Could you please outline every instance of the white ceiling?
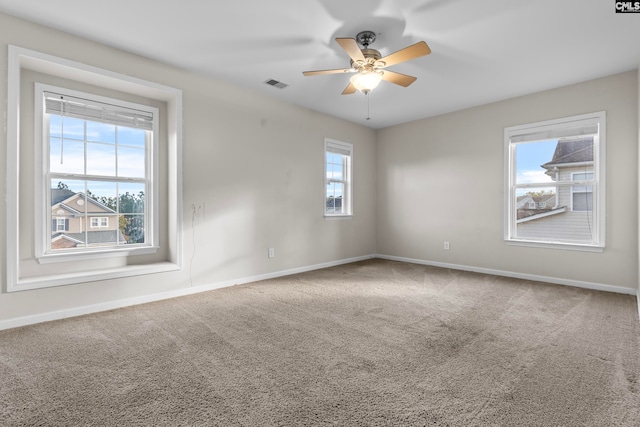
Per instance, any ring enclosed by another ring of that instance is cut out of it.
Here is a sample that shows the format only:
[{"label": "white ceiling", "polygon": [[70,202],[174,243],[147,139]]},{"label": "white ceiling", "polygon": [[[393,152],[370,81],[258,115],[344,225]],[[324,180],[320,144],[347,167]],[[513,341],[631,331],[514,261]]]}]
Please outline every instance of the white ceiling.
[{"label": "white ceiling", "polygon": [[[615,14],[615,2],[610,0],[240,0],[226,2],[199,0],[113,0],[98,2],[83,0],[0,0],[0,11],[128,51],[194,71],[283,100],[374,128],[379,128],[639,68],[640,59],[640,14]],[[350,75],[341,74],[304,77],[302,71],[349,67],[349,58],[335,41],[335,37],[353,37],[362,30],[371,30],[379,35],[372,47],[386,55],[421,40],[427,41],[433,54],[390,67],[394,71],[416,76],[418,80],[406,89],[384,81],[369,95],[371,120],[367,120],[367,98],[364,94],[341,95]],[[274,79],[290,85],[283,90],[262,83],[268,79]]]}]

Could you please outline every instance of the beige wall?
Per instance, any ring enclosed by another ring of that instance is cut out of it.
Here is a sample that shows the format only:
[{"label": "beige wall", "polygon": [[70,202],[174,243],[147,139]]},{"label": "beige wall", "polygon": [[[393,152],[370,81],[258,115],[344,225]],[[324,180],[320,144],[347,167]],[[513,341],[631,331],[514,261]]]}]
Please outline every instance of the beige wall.
[{"label": "beige wall", "polygon": [[[378,186],[377,221],[378,253],[400,257],[600,284],[636,289],[638,277],[637,267],[638,253],[638,104],[637,95],[638,73],[634,71],[491,104],[381,130],[378,134]],[[607,112],[606,171],[607,176],[606,247],[604,253],[595,253],[510,246],[503,241],[504,155],[503,131],[505,127],[570,116],[603,110]],[[450,251],[443,251],[443,241],[450,241]]]},{"label": "beige wall", "polygon": [[[237,279],[367,255],[375,253],[375,132],[367,128],[281,102],[229,85],[0,14],[0,82],[7,82],[7,45],[11,44],[177,88],[183,90],[184,220],[184,269],[176,272],[10,293],[6,293],[5,197],[1,198],[0,250],[2,287],[0,295],[0,320],[70,309]],[[354,218],[350,220],[323,220],[323,144],[325,136],[354,144]],[[6,133],[0,133],[0,176],[6,177]],[[7,87],[4,83],[0,85],[0,99],[7,100]],[[276,258],[267,258],[268,247],[275,247]],[[0,117],[6,112],[6,103],[2,101]],[[192,216],[192,206],[197,208],[197,216]]]}]

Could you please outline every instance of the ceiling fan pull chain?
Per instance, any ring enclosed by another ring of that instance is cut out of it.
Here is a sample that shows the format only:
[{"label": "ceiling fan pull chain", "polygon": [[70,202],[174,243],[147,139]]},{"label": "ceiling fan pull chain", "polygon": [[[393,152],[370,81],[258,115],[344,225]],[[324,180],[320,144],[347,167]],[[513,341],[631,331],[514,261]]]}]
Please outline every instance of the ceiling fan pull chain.
[{"label": "ceiling fan pull chain", "polygon": [[370,91],[366,93],[367,101],[367,115],[366,120],[370,120]]}]

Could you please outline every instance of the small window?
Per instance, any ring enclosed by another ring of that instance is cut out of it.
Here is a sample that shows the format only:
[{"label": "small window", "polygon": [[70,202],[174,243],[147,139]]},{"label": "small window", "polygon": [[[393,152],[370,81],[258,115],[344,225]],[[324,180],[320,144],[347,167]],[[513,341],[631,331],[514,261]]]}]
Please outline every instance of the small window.
[{"label": "small window", "polygon": [[108,218],[106,217],[92,217],[91,220],[91,228],[107,228],[108,226]]},{"label": "small window", "polygon": [[[581,212],[590,212],[593,208],[593,188],[589,184],[584,186],[572,186],[572,211]],[[593,181],[593,172],[581,172],[577,173],[572,173],[572,181],[584,181],[586,182]]]},{"label": "small window", "polygon": [[[72,255],[118,249],[127,244],[127,250],[153,246],[154,237],[150,225],[154,220],[153,203],[153,155],[157,137],[157,108],[42,84],[36,84],[37,119],[42,125],[42,142],[38,146],[44,169],[42,188],[46,191],[41,197],[46,200],[44,212],[38,212],[39,221],[46,222],[57,212],[69,212],[71,216],[62,220],[58,219],[55,232],[41,237],[37,251],[39,259],[52,255]],[[59,241],[61,232],[65,233],[64,238],[76,242],[70,247],[53,243]]]},{"label": "small window", "polygon": [[63,232],[68,230],[68,219],[60,218],[58,218],[54,220],[55,227],[54,225],[54,232]]},{"label": "small window", "polygon": [[[505,128],[506,199],[505,204],[505,241],[514,244],[584,250],[601,250],[604,246],[605,175],[604,168],[605,138],[605,112],[600,112],[562,119]],[[526,198],[537,201],[530,204],[536,210],[520,208],[517,201]]]},{"label": "small window", "polygon": [[325,159],[324,163],[325,179],[325,203],[324,212],[325,216],[330,217],[348,216],[352,215],[352,174],[353,148],[352,144],[328,139],[325,139]]}]

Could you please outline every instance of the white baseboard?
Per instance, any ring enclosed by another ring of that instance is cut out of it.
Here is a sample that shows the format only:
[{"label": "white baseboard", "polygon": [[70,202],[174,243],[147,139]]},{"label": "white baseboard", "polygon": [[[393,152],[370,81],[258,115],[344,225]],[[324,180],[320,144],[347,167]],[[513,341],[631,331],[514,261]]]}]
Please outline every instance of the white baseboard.
[{"label": "white baseboard", "polygon": [[637,290],[625,287],[581,281],[529,274],[498,270],[471,266],[430,261],[401,257],[377,254],[377,258],[432,266],[494,275],[556,284],[609,292],[632,295],[637,295]]},{"label": "white baseboard", "polygon": [[375,258],[374,254],[364,256],[344,259],[318,264],[290,269],[226,281],[173,290],[165,292],[118,300],[68,309],[3,320],[0,320],[0,330],[9,329],[39,323],[73,317],[130,306],[199,293],[222,288],[301,273],[360,261]]}]

